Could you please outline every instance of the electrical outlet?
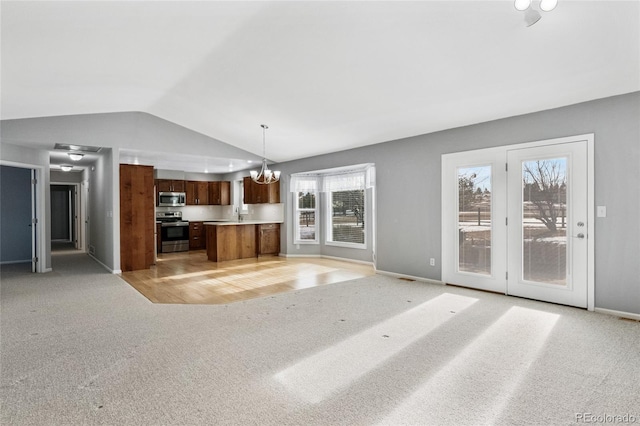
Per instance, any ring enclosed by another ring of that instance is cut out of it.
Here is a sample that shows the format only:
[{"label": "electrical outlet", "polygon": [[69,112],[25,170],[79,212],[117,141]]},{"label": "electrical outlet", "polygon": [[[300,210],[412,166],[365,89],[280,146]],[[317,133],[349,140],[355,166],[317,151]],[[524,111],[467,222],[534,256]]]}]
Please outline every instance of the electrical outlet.
[{"label": "electrical outlet", "polygon": [[430,266],[435,266],[435,258],[430,258]]}]

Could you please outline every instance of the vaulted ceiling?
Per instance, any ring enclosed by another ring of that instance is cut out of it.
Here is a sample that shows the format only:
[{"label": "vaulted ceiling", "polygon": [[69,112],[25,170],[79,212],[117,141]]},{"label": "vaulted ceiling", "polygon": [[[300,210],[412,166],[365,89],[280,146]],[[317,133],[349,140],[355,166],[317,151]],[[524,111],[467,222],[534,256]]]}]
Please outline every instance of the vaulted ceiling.
[{"label": "vaulted ceiling", "polygon": [[511,1],[466,1],[226,2],[222,1],[70,2],[2,2],[1,119],[124,111],[144,111],[261,156],[262,152],[262,123],[268,124],[267,157],[279,162],[391,140],[640,90],[640,1],[582,1],[560,0],[557,9],[542,13],[542,20],[526,28],[522,12],[516,11]]}]

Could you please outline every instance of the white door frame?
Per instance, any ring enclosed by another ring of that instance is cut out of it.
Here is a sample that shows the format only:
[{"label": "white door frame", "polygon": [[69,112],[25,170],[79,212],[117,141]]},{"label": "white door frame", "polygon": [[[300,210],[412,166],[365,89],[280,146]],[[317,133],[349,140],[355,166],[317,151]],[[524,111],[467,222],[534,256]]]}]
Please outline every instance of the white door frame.
[{"label": "white door frame", "polygon": [[[448,154],[443,154],[441,162],[442,184],[442,281],[460,284],[455,279],[457,260],[455,255],[457,240],[457,221],[450,219],[457,214],[452,207],[451,183],[452,176],[450,172],[452,165],[467,158],[481,158],[496,155],[503,155],[505,166],[507,162],[507,150],[530,148],[581,141],[587,141],[587,225],[587,309],[593,311],[595,307],[595,187],[594,133],[572,136],[482,149]],[[492,221],[495,225],[506,219],[507,211],[494,213]],[[504,281],[504,291],[506,294],[506,275]],[[457,188],[457,175],[455,183]]]}]

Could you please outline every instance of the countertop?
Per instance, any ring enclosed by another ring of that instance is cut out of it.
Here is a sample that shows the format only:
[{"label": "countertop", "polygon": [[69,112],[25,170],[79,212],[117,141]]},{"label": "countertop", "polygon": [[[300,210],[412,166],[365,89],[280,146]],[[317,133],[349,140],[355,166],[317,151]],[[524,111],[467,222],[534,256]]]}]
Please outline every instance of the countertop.
[{"label": "countertop", "polygon": [[204,222],[204,225],[215,225],[219,226],[232,225],[247,225],[262,224],[283,223],[282,221],[266,220],[245,220],[241,221],[210,221]]}]

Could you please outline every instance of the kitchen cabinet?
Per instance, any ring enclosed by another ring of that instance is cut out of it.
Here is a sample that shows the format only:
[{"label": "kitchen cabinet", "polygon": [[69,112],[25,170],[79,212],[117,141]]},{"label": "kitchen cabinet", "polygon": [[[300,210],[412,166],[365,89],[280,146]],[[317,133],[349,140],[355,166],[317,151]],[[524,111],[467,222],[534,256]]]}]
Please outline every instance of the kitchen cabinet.
[{"label": "kitchen cabinet", "polygon": [[155,224],[153,195],[154,191],[153,166],[146,166],[121,164],[119,173],[120,183],[120,252],[121,268],[122,272],[144,269],[149,269],[154,262],[155,245],[154,236],[154,228]]},{"label": "kitchen cabinet", "polygon": [[244,191],[244,204],[280,203],[280,181],[268,184],[259,184],[255,182],[249,177],[244,177],[243,181]]},{"label": "kitchen cabinet", "polygon": [[208,260],[215,262],[256,257],[256,225],[224,225],[209,224],[205,225],[207,238],[206,244]]},{"label": "kitchen cabinet", "polygon": [[206,205],[210,204],[209,193],[209,186],[211,182],[203,181],[186,181],[186,205]]},{"label": "kitchen cabinet", "polygon": [[209,204],[216,205],[230,205],[230,181],[218,181],[214,182],[209,182]]},{"label": "kitchen cabinet", "polygon": [[157,179],[155,182],[157,192],[185,192],[186,188],[185,187],[185,182],[186,181],[182,180]]},{"label": "kitchen cabinet", "polygon": [[189,224],[189,250],[200,250],[206,248],[206,235],[205,228],[202,221],[190,221]]},{"label": "kitchen cabinet", "polygon": [[257,225],[257,247],[258,255],[278,255],[280,251],[280,225],[276,223],[272,223],[270,224],[263,224]]}]

